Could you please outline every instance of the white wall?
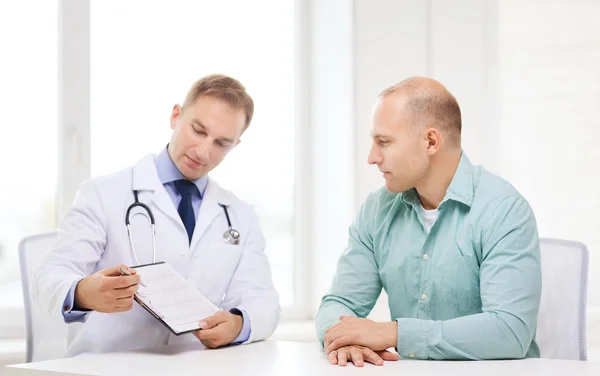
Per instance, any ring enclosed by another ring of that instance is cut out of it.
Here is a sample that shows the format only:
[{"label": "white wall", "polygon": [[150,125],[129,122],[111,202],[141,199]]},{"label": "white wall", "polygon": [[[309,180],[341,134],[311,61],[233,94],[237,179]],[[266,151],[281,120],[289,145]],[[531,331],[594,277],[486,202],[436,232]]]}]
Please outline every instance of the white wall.
[{"label": "white wall", "polygon": [[309,38],[308,51],[310,86],[308,90],[310,121],[308,125],[310,129],[311,148],[305,157],[310,159],[312,176],[311,189],[312,200],[307,204],[312,215],[311,229],[312,245],[307,251],[311,253],[311,275],[315,277],[311,282],[311,314],[314,315],[318,309],[319,299],[329,286],[336,262],[346,243],[347,227],[354,215],[355,176],[353,159],[354,153],[354,131],[353,108],[354,104],[352,23],[353,17],[351,2],[340,0],[322,1],[314,0],[309,2],[308,11]]},{"label": "white wall", "polygon": [[70,0],[60,0],[58,4],[58,114],[58,125],[59,129],[58,144],[58,186],[56,218],[58,222],[68,211],[81,181],[89,178],[90,166],[90,100],[90,45],[89,41],[90,35],[90,1]]}]

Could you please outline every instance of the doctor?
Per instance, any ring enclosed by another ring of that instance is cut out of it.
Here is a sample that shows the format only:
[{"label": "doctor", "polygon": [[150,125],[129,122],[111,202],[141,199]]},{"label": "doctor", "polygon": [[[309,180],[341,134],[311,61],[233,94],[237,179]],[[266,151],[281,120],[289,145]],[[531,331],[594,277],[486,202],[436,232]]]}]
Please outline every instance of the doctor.
[{"label": "doctor", "polygon": [[[62,315],[66,323],[70,323],[67,357],[87,352],[119,351],[191,341],[213,348],[232,343],[243,343],[266,339],[274,331],[279,319],[278,297],[271,279],[270,267],[264,251],[265,243],[253,208],[219,185],[207,176],[240,141],[240,137],[250,124],[254,108],[253,101],[239,81],[223,75],[211,75],[198,80],[190,89],[182,106],[174,105],[170,120],[172,135],[169,145],[156,156],[148,155],[131,168],[83,182],[70,210],[60,225],[57,243],[35,275],[32,288],[34,299],[51,314]],[[164,260],[223,310],[200,322],[201,331],[176,337],[132,300],[141,279],[130,266],[145,264]],[[121,276],[120,267],[129,271],[132,276]],[[150,225],[154,221],[155,239]],[[126,216],[131,232],[126,227]]]}]

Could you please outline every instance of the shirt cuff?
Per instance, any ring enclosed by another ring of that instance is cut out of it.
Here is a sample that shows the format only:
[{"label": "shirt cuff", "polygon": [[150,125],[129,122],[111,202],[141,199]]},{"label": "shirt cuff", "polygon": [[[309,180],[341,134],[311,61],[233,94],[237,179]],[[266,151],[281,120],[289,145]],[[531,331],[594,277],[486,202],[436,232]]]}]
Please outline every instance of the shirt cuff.
[{"label": "shirt cuff", "polygon": [[62,309],[62,313],[65,323],[80,322],[84,322],[87,314],[91,310],[73,310],[74,302],[74,297],[77,284],[82,280],[80,279],[74,282],[71,287],[63,303]]},{"label": "shirt cuff", "polygon": [[441,323],[428,320],[409,318],[400,318],[396,320],[398,324],[397,343],[397,352],[402,358],[413,359],[429,359],[428,348],[428,344],[437,342],[432,338],[437,336],[436,332],[439,330],[441,333]]},{"label": "shirt cuff", "polygon": [[249,339],[251,332],[251,325],[250,320],[246,312],[246,311],[235,308],[230,310],[230,313],[234,314],[241,315],[243,319],[243,325],[241,330],[239,334],[232,342],[232,344],[239,344],[245,342]]}]

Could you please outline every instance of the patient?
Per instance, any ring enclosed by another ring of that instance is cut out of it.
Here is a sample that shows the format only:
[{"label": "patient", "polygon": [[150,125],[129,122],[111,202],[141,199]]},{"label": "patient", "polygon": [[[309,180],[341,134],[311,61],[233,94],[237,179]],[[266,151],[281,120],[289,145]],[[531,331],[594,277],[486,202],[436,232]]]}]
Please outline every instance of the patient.
[{"label": "patient", "polygon": [[[443,85],[433,79],[416,77],[403,81],[383,91],[375,103],[372,120],[372,145],[368,159],[369,164],[377,165],[385,180],[385,186],[369,195],[349,230],[349,242],[339,261],[331,288],[323,298],[316,322],[317,332],[331,363],[343,366],[350,361],[359,367],[368,362],[381,366],[385,360],[397,360],[399,355],[385,350],[394,347],[401,357],[419,359],[498,359],[540,357],[535,335],[541,292],[541,271],[539,241],[535,217],[529,204],[509,182],[471,163],[461,148],[461,112],[456,99]],[[374,305],[383,287],[388,295],[392,322],[375,322],[366,318]]]}]

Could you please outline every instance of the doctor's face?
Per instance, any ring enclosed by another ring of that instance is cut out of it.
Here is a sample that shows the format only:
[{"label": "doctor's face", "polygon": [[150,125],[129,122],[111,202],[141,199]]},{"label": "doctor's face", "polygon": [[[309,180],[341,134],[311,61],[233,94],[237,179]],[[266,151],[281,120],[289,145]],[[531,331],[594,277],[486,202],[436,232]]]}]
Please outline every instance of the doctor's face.
[{"label": "doctor's face", "polygon": [[230,150],[237,145],[244,130],[246,120],[244,110],[235,108],[228,103],[218,98],[210,96],[200,96],[193,104],[184,109],[176,104],[173,109],[170,122],[173,131],[168,150],[171,158],[182,174],[189,180],[195,180],[207,174],[221,162]]},{"label": "doctor's face", "polygon": [[422,129],[413,123],[412,117],[405,107],[405,99],[400,95],[393,94],[379,99],[374,106],[371,131],[372,135],[372,144],[367,163],[377,165],[385,180],[385,186],[388,191],[398,193],[414,188],[422,180],[427,176],[430,168],[430,161],[427,152],[427,140]]}]

